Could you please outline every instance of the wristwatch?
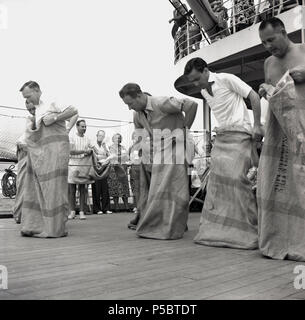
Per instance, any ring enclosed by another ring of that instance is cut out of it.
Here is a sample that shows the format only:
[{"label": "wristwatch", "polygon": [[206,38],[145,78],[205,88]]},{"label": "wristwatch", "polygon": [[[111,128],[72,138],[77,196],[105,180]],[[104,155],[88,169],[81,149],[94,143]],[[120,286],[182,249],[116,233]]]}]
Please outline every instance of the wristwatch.
[{"label": "wristwatch", "polygon": [[54,116],[54,122],[58,121],[57,120],[57,116]]}]

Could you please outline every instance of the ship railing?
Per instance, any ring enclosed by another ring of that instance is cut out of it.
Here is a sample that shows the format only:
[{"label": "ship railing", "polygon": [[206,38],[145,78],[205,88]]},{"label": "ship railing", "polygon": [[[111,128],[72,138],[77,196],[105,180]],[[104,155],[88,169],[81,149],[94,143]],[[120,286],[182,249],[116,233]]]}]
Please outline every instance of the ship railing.
[{"label": "ship railing", "polygon": [[[188,21],[183,27],[179,29],[175,38],[175,53],[174,55],[175,63],[184,57],[203,47],[207,46],[232,34],[236,33],[257,23],[263,18],[276,16],[282,12],[289,10],[298,5],[300,0],[261,0],[257,3],[250,4],[247,8],[240,10],[237,8],[245,1],[240,1],[239,4],[234,1],[235,5],[228,6],[232,4],[232,0],[225,0],[222,5],[226,8],[228,19],[221,22],[227,26],[225,28],[217,27],[214,33],[208,32],[197,25],[198,29],[198,32],[194,34],[191,30],[197,26],[193,21]],[[269,7],[262,7],[265,4],[269,4]]]}]

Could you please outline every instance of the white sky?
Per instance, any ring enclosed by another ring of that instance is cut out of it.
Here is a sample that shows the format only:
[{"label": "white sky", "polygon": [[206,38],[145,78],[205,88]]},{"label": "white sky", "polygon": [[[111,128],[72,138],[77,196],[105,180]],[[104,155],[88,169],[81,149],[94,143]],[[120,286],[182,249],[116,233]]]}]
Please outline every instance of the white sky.
[{"label": "white sky", "polygon": [[[173,61],[173,40],[171,36],[172,25],[167,22],[172,16],[173,9],[168,0],[51,0],[0,0],[0,5],[5,6],[8,14],[7,29],[0,29],[1,56],[0,63],[0,105],[24,107],[24,100],[19,92],[21,85],[28,80],[36,80],[40,85],[44,93],[78,107],[80,115],[127,120],[132,120],[132,113],[122,102],[118,95],[119,89],[127,82],[138,82],[143,90],[155,95],[168,95],[183,96],[174,89],[173,83],[176,77]],[[200,104],[193,130],[202,129],[202,104]],[[115,125],[112,123],[98,122],[93,125]],[[110,135],[119,129],[105,129]]]}]

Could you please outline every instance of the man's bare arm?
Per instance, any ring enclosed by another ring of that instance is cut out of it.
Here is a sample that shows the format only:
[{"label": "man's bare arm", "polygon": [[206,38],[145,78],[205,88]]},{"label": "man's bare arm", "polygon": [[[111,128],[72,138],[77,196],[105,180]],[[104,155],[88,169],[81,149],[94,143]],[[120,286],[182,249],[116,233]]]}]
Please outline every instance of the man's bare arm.
[{"label": "man's bare arm", "polygon": [[72,146],[70,150],[70,155],[79,155],[84,154],[85,156],[89,155],[94,151],[90,148],[86,148],[85,150],[75,150]]},{"label": "man's bare arm", "polygon": [[268,71],[270,59],[271,57],[267,59],[266,59],[264,63],[264,71],[265,81],[264,83],[260,85],[259,90],[258,92],[261,97],[263,97],[268,100],[272,95],[275,88],[272,86],[271,81],[271,80],[268,75]]},{"label": "man's bare arm", "polygon": [[58,121],[70,119],[72,117],[76,115],[78,115],[78,111],[75,107],[71,106],[70,106],[67,108],[57,116],[57,119]]},{"label": "man's bare arm", "polygon": [[248,96],[248,97],[250,100],[253,112],[254,118],[253,138],[257,141],[260,141],[264,135],[264,132],[262,128],[261,121],[261,113],[260,98],[258,94],[253,90],[251,90]]},{"label": "man's bare arm", "polygon": [[77,114],[73,115],[68,122],[67,127],[67,131],[70,132],[70,131],[73,127],[77,121],[78,117],[79,117],[78,112]]},{"label": "man's bare arm", "polygon": [[261,113],[260,98],[258,94],[253,90],[251,90],[248,96],[249,101],[250,100],[254,116],[254,125],[260,125],[261,123],[260,118],[261,120]]},{"label": "man's bare arm", "polygon": [[305,83],[305,65],[300,65],[290,69],[289,72],[290,75],[293,79],[296,84],[301,84]]},{"label": "man's bare arm", "polygon": [[54,123],[58,121],[61,121],[70,119],[69,125],[69,129],[71,129],[75,123],[78,117],[78,111],[75,107],[71,106],[70,106],[67,108],[62,112],[55,115],[54,114],[45,116],[43,120],[46,126],[52,125]]},{"label": "man's bare arm", "polygon": [[305,44],[299,44],[298,48],[299,52],[299,56],[303,58],[303,62],[295,67],[290,69],[289,72],[290,75],[293,79],[296,84],[304,84],[305,82]]},{"label": "man's bare arm", "polygon": [[84,154],[87,152],[84,150],[70,150],[70,154],[73,155],[79,155]]}]

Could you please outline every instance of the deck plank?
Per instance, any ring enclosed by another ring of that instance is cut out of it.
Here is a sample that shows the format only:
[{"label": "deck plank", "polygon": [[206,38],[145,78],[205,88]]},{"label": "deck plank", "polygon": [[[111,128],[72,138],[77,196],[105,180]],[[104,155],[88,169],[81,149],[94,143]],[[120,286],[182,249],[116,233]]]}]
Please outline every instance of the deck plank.
[{"label": "deck plank", "polygon": [[276,299],[303,299],[301,292],[293,289],[293,267],[300,263],[267,259],[262,256],[258,250],[242,250],[210,247],[194,244],[193,239],[197,231],[200,217],[200,213],[191,213],[188,224],[190,229],[182,240],[162,241],[138,238],[133,231],[129,230],[126,226],[132,215],[127,213],[118,214],[98,216],[93,215],[88,216],[86,221],[75,220],[68,222],[69,236],[64,238],[51,239],[24,238],[20,236],[20,226],[15,224],[14,219],[0,219],[0,263],[8,268],[9,278],[9,289],[0,291],[0,299],[132,299]]}]

